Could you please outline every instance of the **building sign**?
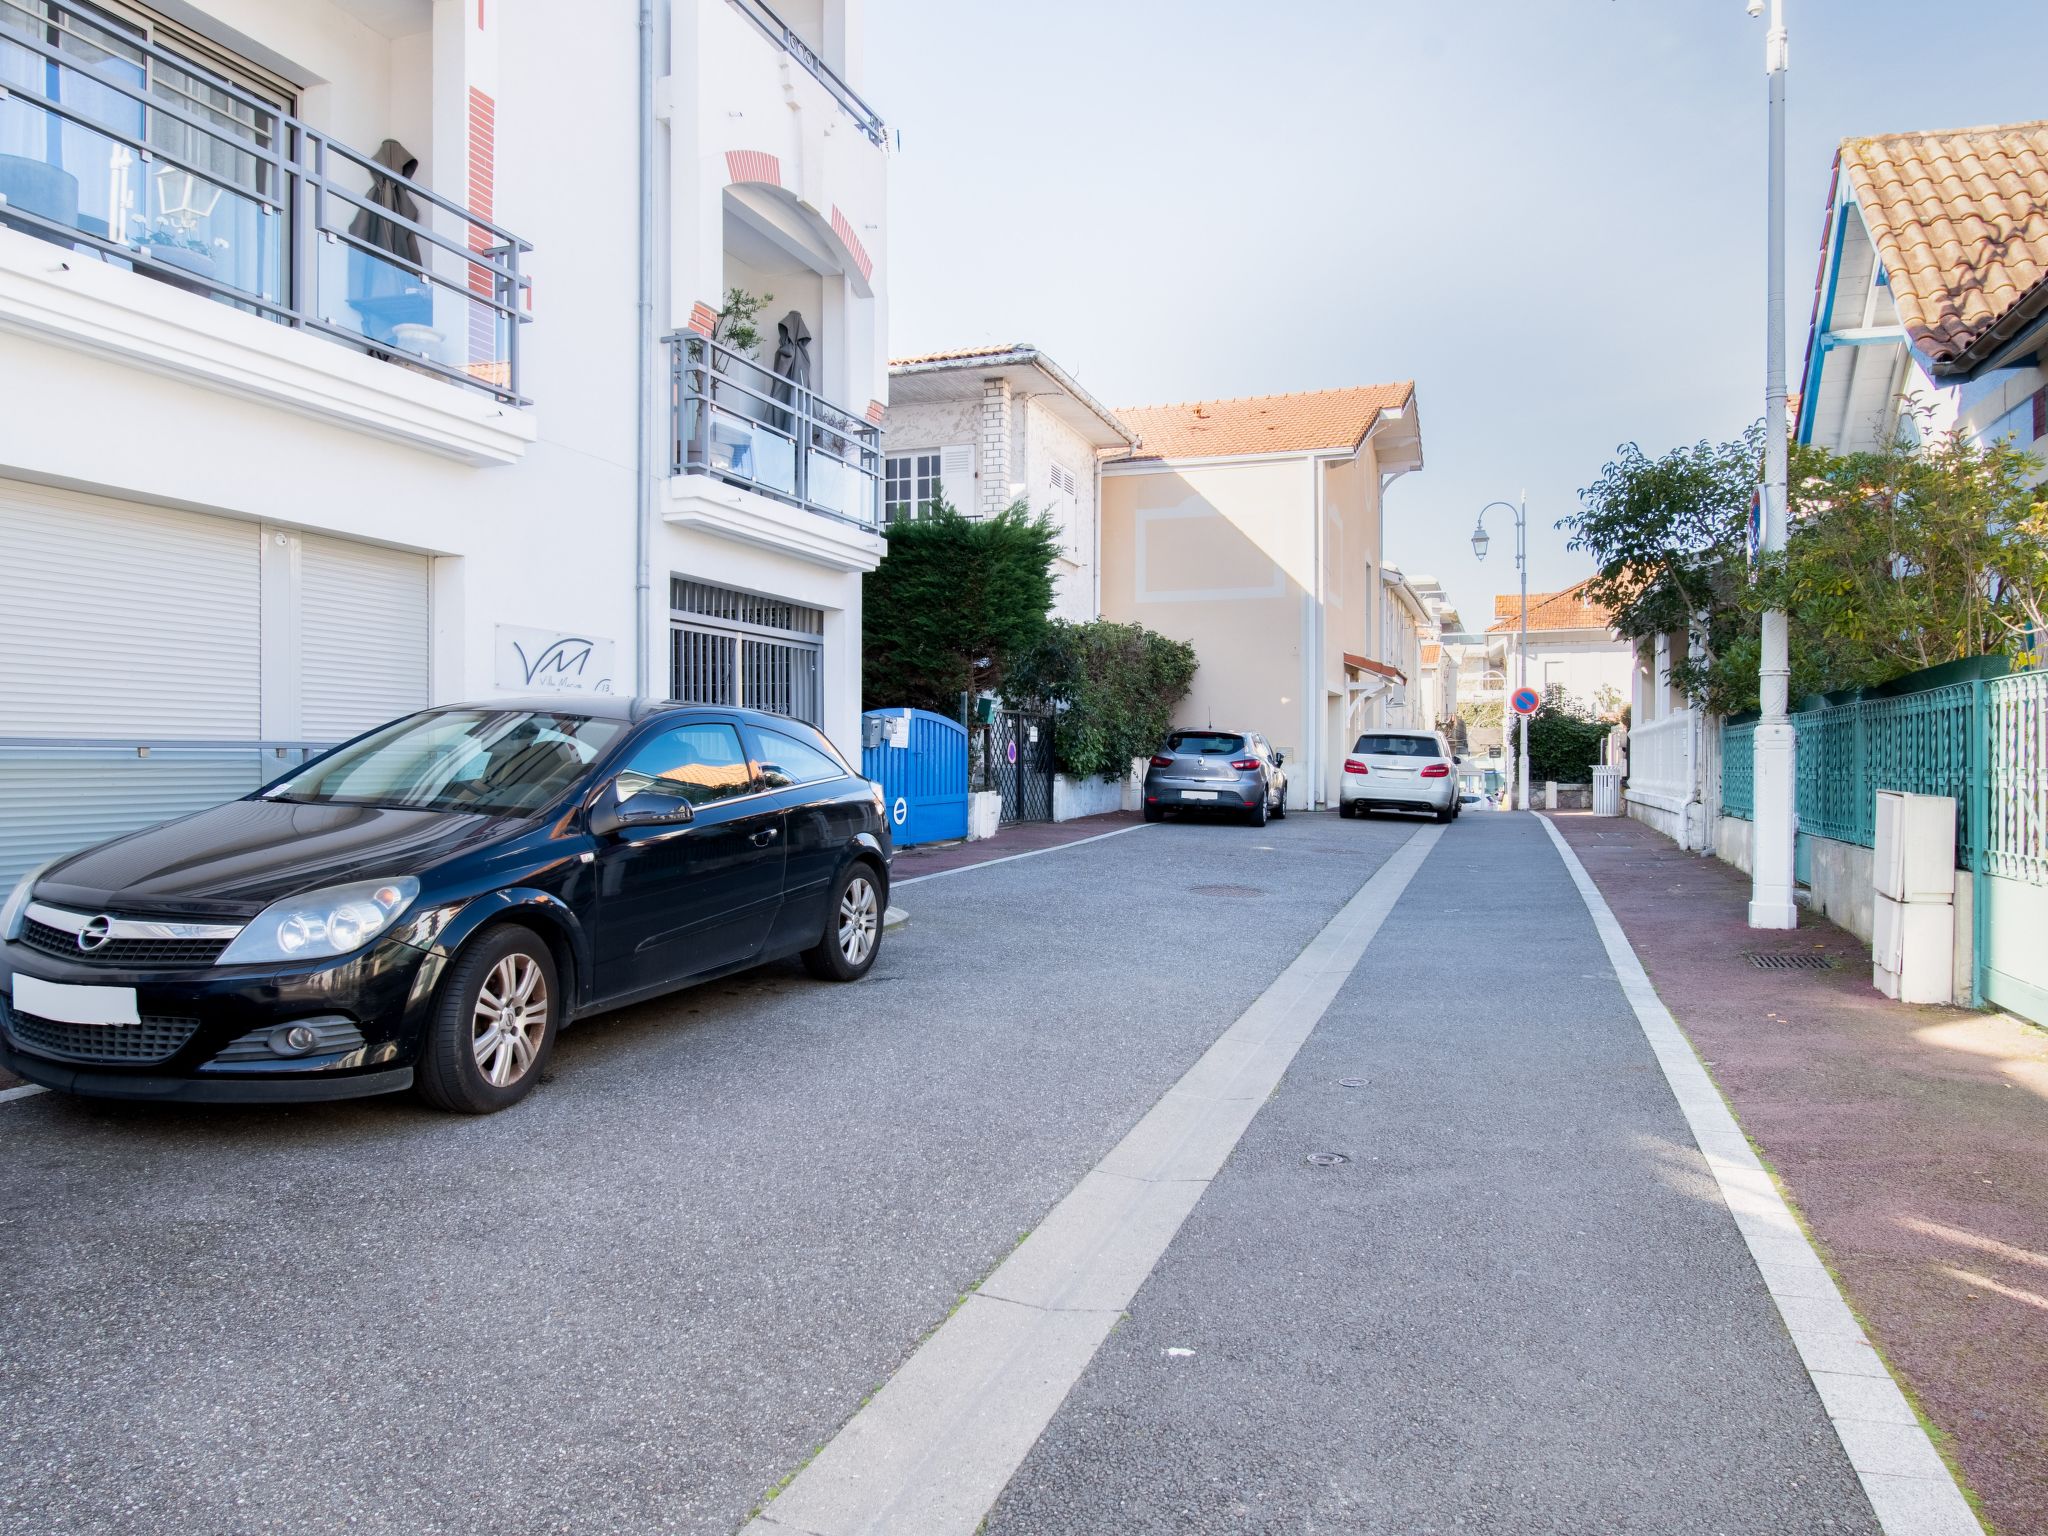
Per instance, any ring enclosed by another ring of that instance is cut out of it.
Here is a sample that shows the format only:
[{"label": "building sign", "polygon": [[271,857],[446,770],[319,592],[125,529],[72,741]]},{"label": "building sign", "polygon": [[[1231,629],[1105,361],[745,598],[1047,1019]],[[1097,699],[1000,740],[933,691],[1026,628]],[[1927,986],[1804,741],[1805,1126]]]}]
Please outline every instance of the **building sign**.
[{"label": "building sign", "polygon": [[495,684],[502,690],[514,692],[575,691],[613,693],[615,642],[579,632],[563,632],[501,624],[496,627]]}]

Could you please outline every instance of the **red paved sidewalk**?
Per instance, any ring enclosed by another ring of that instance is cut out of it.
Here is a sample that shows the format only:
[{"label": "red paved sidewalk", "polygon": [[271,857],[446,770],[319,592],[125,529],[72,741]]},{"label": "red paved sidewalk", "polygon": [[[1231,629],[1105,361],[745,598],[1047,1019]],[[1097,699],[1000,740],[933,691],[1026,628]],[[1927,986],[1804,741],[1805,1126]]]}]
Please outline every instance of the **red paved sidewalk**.
[{"label": "red paved sidewalk", "polygon": [[[1749,879],[1721,862],[1687,853],[1634,821],[1557,813],[1553,819],[1607,899],[1663,999],[1695,1045],[1746,1131],[1775,1170],[1886,1360],[1944,1442],[1987,1521],[2002,1536],[2048,1533],[2048,1034],[2001,1015],[1895,1004],[1871,988],[1868,951],[1852,935],[1806,913],[1797,933],[1754,932],[1745,925]],[[1819,953],[1841,961],[1835,971],[1758,971],[1744,956],[1754,951]]]},{"label": "red paved sidewalk", "polygon": [[898,850],[892,868],[892,879],[898,881],[987,862],[1021,852],[1060,846],[1141,823],[1138,812],[1115,812],[1056,823],[1015,823],[1001,829],[995,837],[972,842],[926,845]]}]

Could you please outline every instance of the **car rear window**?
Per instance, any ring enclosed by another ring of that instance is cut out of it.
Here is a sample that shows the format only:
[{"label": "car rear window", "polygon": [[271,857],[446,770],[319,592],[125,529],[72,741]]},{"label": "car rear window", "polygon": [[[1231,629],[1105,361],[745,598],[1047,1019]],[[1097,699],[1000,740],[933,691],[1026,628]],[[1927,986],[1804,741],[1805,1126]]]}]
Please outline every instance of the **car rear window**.
[{"label": "car rear window", "polygon": [[1203,731],[1199,732],[1174,732],[1168,737],[1166,745],[1170,752],[1197,755],[1218,755],[1235,754],[1244,749],[1244,739],[1241,735]]},{"label": "car rear window", "polygon": [[1402,735],[1368,734],[1359,738],[1353,751],[1370,755],[1436,758],[1442,755],[1437,742],[1431,738]]}]

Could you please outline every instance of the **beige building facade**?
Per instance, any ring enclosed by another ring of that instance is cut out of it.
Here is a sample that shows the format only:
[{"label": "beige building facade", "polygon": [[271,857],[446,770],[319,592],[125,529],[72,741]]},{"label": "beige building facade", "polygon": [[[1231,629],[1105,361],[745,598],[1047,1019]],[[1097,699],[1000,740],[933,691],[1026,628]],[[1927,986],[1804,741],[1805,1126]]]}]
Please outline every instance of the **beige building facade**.
[{"label": "beige building facade", "polygon": [[1140,437],[1132,456],[1103,466],[1101,509],[1101,608],[1106,619],[1137,623],[1195,645],[1199,666],[1181,722],[1264,734],[1288,758],[1291,809],[1332,803],[1344,756],[1360,729],[1387,722],[1387,705],[1406,677],[1379,652],[1386,622],[1382,556],[1383,492],[1392,479],[1421,466],[1420,429],[1411,383],[1122,410],[1114,414]]}]

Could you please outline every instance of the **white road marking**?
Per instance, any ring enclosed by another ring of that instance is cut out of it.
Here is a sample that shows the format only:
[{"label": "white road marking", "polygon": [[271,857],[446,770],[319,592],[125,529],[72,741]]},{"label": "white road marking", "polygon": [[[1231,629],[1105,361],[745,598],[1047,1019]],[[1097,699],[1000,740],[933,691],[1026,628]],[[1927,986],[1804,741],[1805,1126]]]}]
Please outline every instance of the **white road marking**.
[{"label": "white road marking", "polygon": [[1592,917],[1615,973],[1777,1307],[1886,1536],[1982,1536],[1982,1528],[1920,1423],[1755,1153],[1693,1048],[1662,1001],[1599,889],[1548,817],[1539,815]]},{"label": "white road marking", "polygon": [[47,1092],[46,1088],[40,1085],[30,1084],[0,1091],[0,1103],[22,1099]]},{"label": "white road marking", "polygon": [[744,1531],[742,1536],[969,1536],[984,1518],[1336,996],[1444,829],[1425,825],[1397,849],[1291,963],[1115,1147],[845,1425]]},{"label": "white road marking", "polygon": [[1104,833],[1043,848],[1028,850],[946,870],[941,870],[890,882],[892,890],[921,881],[988,868],[1001,863],[1060,851],[1140,830],[1152,824],[1141,822]]}]

